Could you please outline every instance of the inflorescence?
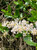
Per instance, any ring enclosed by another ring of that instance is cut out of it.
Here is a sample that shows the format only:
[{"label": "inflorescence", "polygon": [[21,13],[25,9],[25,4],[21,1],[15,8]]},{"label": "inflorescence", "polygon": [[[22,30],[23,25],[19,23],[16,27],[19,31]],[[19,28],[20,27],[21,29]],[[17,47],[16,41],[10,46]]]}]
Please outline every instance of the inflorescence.
[{"label": "inflorescence", "polygon": [[[20,19],[14,19],[14,21],[4,21],[2,24],[2,26],[5,26],[9,28],[10,29],[11,27],[11,32],[14,34],[22,33],[24,37],[25,35],[26,37],[26,33],[27,34],[37,35],[37,21],[33,24],[34,23],[29,23],[29,21],[27,21],[24,19],[21,21],[18,20]],[[35,23],[35,28],[34,26]]]}]

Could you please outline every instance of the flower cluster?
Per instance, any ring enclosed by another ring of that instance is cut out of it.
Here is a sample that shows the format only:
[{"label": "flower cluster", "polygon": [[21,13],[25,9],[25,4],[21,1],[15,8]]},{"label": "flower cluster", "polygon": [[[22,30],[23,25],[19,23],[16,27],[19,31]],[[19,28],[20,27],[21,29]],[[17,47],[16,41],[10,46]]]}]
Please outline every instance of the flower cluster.
[{"label": "flower cluster", "polygon": [[19,19],[14,19],[14,21],[4,21],[2,24],[2,26],[5,26],[9,28],[9,29],[12,28],[11,31],[13,34],[23,33],[23,36],[26,36],[26,34],[30,34],[30,33],[34,35],[37,35],[37,22],[36,20],[35,25],[36,27],[34,27],[33,23],[30,23],[30,25],[28,20],[27,22],[24,18],[22,21],[19,21]]}]

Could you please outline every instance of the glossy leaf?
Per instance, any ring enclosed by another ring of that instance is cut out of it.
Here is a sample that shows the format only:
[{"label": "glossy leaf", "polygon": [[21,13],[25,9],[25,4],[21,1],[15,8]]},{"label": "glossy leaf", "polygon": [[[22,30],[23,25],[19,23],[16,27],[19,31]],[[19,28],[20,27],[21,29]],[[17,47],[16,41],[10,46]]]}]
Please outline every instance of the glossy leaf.
[{"label": "glossy leaf", "polygon": [[24,39],[24,40],[26,43],[27,44],[31,46],[37,46],[37,43],[36,43],[32,41],[32,37],[30,37],[26,36]]}]

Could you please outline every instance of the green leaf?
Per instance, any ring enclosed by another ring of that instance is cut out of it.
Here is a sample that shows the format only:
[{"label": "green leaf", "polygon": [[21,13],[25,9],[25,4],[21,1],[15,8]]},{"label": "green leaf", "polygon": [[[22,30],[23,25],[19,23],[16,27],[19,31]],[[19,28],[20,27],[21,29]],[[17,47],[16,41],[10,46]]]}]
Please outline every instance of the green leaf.
[{"label": "green leaf", "polygon": [[8,13],[11,13],[11,7],[12,6],[8,5]]},{"label": "green leaf", "polygon": [[14,36],[17,38],[22,37],[22,35],[23,34],[19,33]]},{"label": "green leaf", "polygon": [[13,18],[13,16],[9,15],[4,15],[4,17],[9,18]]},{"label": "green leaf", "polygon": [[1,24],[0,22],[0,30],[3,34],[4,30],[8,32],[10,30],[6,27],[3,27]]},{"label": "green leaf", "polygon": [[37,10],[32,10],[31,13],[33,17],[37,18]]},{"label": "green leaf", "polygon": [[31,17],[27,19],[31,22],[33,22],[37,21],[37,19],[33,17]]},{"label": "green leaf", "polygon": [[15,15],[14,13],[15,18],[17,18],[21,15],[20,14],[19,10],[16,9],[15,11]]},{"label": "green leaf", "polygon": [[1,9],[2,12],[7,13],[9,12],[3,9]]},{"label": "green leaf", "polygon": [[37,9],[36,11],[34,10],[31,11],[32,17],[28,18],[29,21],[33,22],[37,21]]},{"label": "green leaf", "polygon": [[33,46],[37,46],[37,43],[36,43],[32,41],[32,37],[30,37],[26,36],[24,39],[24,40],[28,45]]},{"label": "green leaf", "polygon": [[14,1],[14,4],[18,5],[20,3],[17,1],[18,2]]},{"label": "green leaf", "polygon": [[23,17],[23,13],[22,14],[21,12],[20,17]]},{"label": "green leaf", "polygon": [[36,2],[32,1],[34,2],[30,2],[30,4],[32,8],[37,10],[37,6]]},{"label": "green leaf", "polygon": [[0,10],[3,12],[4,12],[4,17],[8,18],[12,18],[13,16],[12,17],[10,6],[8,6],[8,11],[7,11],[3,9]]},{"label": "green leaf", "polygon": [[31,2],[31,0],[23,0],[26,2]]}]

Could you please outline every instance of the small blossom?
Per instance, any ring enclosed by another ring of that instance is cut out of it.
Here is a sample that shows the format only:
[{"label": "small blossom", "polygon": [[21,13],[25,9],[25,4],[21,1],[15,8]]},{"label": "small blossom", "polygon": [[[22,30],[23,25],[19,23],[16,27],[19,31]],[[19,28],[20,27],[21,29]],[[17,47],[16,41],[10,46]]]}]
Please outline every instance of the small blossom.
[{"label": "small blossom", "polygon": [[23,37],[27,36],[26,35],[26,33],[23,33]]},{"label": "small blossom", "polygon": [[11,23],[10,21],[8,25],[7,23],[7,27],[10,28],[14,26],[15,25],[14,21],[11,21]]},{"label": "small blossom", "polygon": [[[29,25],[29,22],[23,19],[22,21],[19,21],[19,19],[14,19],[14,21],[10,21],[10,22],[8,21],[4,21],[2,24],[2,26],[5,26],[9,28],[12,28],[11,31],[13,34],[23,33],[23,31],[25,31],[28,33],[26,34],[31,33],[34,35],[37,35],[37,20],[35,23],[36,29],[33,24],[34,23],[30,23]],[[23,36],[25,36],[25,32],[24,32]],[[5,34],[4,33],[4,35],[5,35]]]},{"label": "small blossom", "polygon": [[22,25],[26,25],[26,20],[22,20]]},{"label": "small blossom", "polygon": [[37,31],[35,27],[31,32],[34,36],[35,35],[37,34]]},{"label": "small blossom", "polygon": [[4,21],[2,24],[2,26],[6,26],[8,22],[9,21]]}]

